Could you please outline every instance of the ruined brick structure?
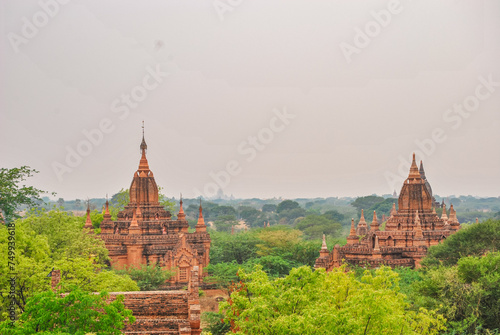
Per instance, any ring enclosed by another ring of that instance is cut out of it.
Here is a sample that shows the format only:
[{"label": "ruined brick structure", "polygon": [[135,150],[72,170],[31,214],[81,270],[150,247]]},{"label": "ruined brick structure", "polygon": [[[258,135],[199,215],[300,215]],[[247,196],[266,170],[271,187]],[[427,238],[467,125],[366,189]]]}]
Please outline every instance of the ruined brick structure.
[{"label": "ruined brick structure", "polygon": [[[147,146],[143,135],[141,146],[141,157],[138,170],[134,174],[130,189],[130,202],[118,215],[116,221],[112,221],[107,202],[105,208],[104,219],[101,224],[101,232],[100,236],[104,241],[114,267],[121,268],[128,266],[139,266],[143,264],[157,264],[164,268],[176,271],[176,276],[172,278],[171,285],[175,287],[185,286],[189,282],[191,271],[194,267],[198,267],[200,274],[209,263],[209,255],[211,239],[206,230],[200,201],[199,217],[195,232],[191,233],[188,232],[189,225],[183,210],[183,204],[181,198],[179,213],[174,221],[170,212],[165,210],[159,202],[159,191],[146,157]],[[87,223],[85,227],[91,229],[91,223]]]},{"label": "ruined brick structure", "polygon": [[133,292],[114,292],[110,293],[110,300],[114,300],[117,295],[125,295],[124,304],[125,308],[130,309],[136,318],[135,323],[126,325],[123,331],[124,334],[149,335],[161,334],[184,335],[197,335],[201,334],[200,321],[201,314],[198,289],[198,267],[195,265],[191,271],[190,280],[187,291],[155,291]]},{"label": "ruined brick structure", "polygon": [[[110,292],[108,302],[115,300],[118,295],[124,295],[124,307],[131,310],[137,320],[132,324],[125,323],[125,328],[121,331],[125,334],[146,335],[168,334],[175,335],[201,335],[200,320],[201,313],[198,290],[199,286],[198,283],[199,269],[195,265],[191,271],[191,279],[187,291],[146,291],[124,292]],[[60,279],[60,270],[52,270],[52,289],[55,291]]]},{"label": "ruined brick structure", "polygon": [[450,208],[449,218],[444,207],[443,214],[440,219],[433,208],[434,201],[432,195],[432,190],[425,176],[422,161],[419,170],[415,161],[415,153],[413,159],[408,178],[404,182],[398,201],[398,209],[393,205],[390,216],[386,222],[385,230],[380,230],[380,225],[376,213],[373,213],[373,219],[369,227],[365,220],[363,210],[361,214],[361,218],[356,228],[352,219],[350,233],[347,239],[347,244],[341,247],[336,245],[330,253],[324,240],[320,252],[320,256],[316,261],[315,268],[321,267],[330,270],[341,265],[344,259],[348,264],[372,267],[376,267],[381,265],[414,267],[418,267],[421,260],[426,254],[429,247],[437,244],[460,228],[453,205]]}]

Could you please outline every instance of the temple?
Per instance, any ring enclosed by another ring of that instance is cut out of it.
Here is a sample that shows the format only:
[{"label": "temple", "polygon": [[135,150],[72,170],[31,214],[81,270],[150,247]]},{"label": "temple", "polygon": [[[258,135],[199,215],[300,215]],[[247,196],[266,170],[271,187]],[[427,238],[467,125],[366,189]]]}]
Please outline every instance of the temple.
[{"label": "temple", "polygon": [[362,209],[360,221],[356,227],[352,218],[350,232],[345,246],[336,245],[330,253],[324,240],[320,253],[320,257],[316,260],[315,267],[330,270],[341,265],[345,260],[348,264],[369,267],[377,267],[381,265],[413,267],[418,267],[421,260],[426,254],[429,247],[437,244],[460,228],[453,205],[450,206],[450,216],[447,216],[446,207],[443,208],[443,214],[440,219],[432,206],[436,203],[432,195],[432,190],[425,176],[422,161],[419,170],[415,161],[415,153],[413,159],[408,177],[403,184],[398,201],[398,210],[394,203],[389,217],[386,222],[385,229],[381,230],[380,224],[375,211],[370,225],[368,226]]},{"label": "temple", "polygon": [[[170,285],[174,287],[186,286],[190,279],[191,270],[196,266],[200,274],[209,263],[209,255],[211,239],[206,230],[200,202],[198,223],[195,228],[195,232],[188,233],[189,226],[183,208],[182,197],[180,201],[180,209],[176,219],[159,203],[159,191],[146,157],[147,147],[143,131],[142,141],[140,145],[141,155],[138,170],[134,173],[132,182],[129,189],[130,200],[123,210],[118,213],[116,222],[111,219],[107,200],[106,203],[100,236],[109,252],[112,266],[116,268],[137,267],[144,264],[161,266],[163,268],[176,271],[176,275],[171,280]],[[87,222],[84,228],[91,229],[91,223]],[[201,274],[199,279],[201,283]]]}]

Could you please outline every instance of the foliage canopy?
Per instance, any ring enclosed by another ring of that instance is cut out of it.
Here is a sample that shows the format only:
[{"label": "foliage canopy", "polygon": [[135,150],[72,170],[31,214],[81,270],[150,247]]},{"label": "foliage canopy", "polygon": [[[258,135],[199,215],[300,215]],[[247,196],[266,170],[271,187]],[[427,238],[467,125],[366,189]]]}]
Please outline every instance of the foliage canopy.
[{"label": "foliage canopy", "polygon": [[358,281],[352,272],[345,272],[345,268],[335,269],[328,273],[321,269],[314,271],[307,267],[294,268],[287,277],[270,280],[266,273],[258,267],[253,272],[247,273],[242,269],[239,274],[243,281],[234,286],[229,300],[220,305],[220,311],[225,313],[225,319],[238,334],[359,334],[367,333],[376,334],[437,334],[444,329],[444,319],[433,311],[422,309],[416,312],[407,310],[405,295],[398,292],[398,275],[386,267],[378,268],[373,276],[369,271]]}]

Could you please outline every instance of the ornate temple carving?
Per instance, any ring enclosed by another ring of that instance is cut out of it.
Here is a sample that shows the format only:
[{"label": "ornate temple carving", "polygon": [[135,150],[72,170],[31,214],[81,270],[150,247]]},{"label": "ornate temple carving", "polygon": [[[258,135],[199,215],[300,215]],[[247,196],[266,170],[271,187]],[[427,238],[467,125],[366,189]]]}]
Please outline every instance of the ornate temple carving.
[{"label": "ornate temple carving", "polygon": [[373,213],[373,219],[369,228],[362,210],[360,220],[356,228],[353,219],[346,245],[341,247],[337,245],[329,253],[324,242],[315,266],[317,268],[322,267],[328,270],[341,265],[343,261],[353,265],[376,267],[380,265],[418,267],[421,260],[426,254],[429,247],[437,244],[460,228],[453,206],[450,206],[450,213],[448,217],[444,206],[442,218],[438,217],[433,207],[436,203],[432,195],[432,190],[425,176],[422,161],[419,170],[415,161],[415,153],[413,159],[408,177],[403,184],[398,201],[398,209],[394,203],[390,216],[385,223],[385,229],[381,231],[376,212]]}]

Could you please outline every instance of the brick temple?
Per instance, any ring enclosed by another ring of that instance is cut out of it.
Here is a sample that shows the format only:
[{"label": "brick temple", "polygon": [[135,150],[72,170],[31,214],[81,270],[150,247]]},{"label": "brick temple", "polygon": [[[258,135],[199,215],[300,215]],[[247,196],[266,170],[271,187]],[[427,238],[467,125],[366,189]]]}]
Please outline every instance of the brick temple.
[{"label": "brick temple", "polygon": [[444,205],[442,217],[438,217],[433,206],[435,201],[432,195],[432,190],[426,178],[422,162],[420,162],[420,170],[416,165],[414,153],[408,177],[403,184],[399,197],[397,211],[394,203],[384,230],[380,230],[380,224],[375,211],[369,227],[365,219],[363,209],[357,228],[352,218],[350,233],[347,239],[347,244],[341,247],[337,245],[329,253],[324,238],[320,254],[315,264],[316,268],[324,268],[328,271],[335,267],[339,267],[344,261],[352,265],[375,267],[386,265],[393,267],[401,266],[410,267],[419,267],[419,263],[426,254],[429,247],[437,244],[452,234],[460,228],[453,205],[451,204],[449,218]]},{"label": "brick temple", "polygon": [[[153,265],[157,264],[163,268],[176,271],[176,276],[171,279],[171,286],[181,287],[188,284],[193,267],[197,267],[200,275],[209,263],[209,255],[211,239],[207,232],[203,217],[201,203],[199,209],[199,216],[195,232],[188,233],[189,226],[183,208],[182,197],[180,201],[180,209],[176,219],[159,203],[159,191],[146,157],[147,147],[143,133],[142,144],[140,144],[141,156],[138,169],[134,174],[129,190],[130,200],[123,210],[119,212],[116,221],[112,221],[107,202],[105,208],[104,219],[101,224],[101,237],[109,251],[112,267],[121,268],[146,264]],[[85,227],[91,228],[91,224],[86,223]],[[202,280],[201,274],[198,280]]]}]

